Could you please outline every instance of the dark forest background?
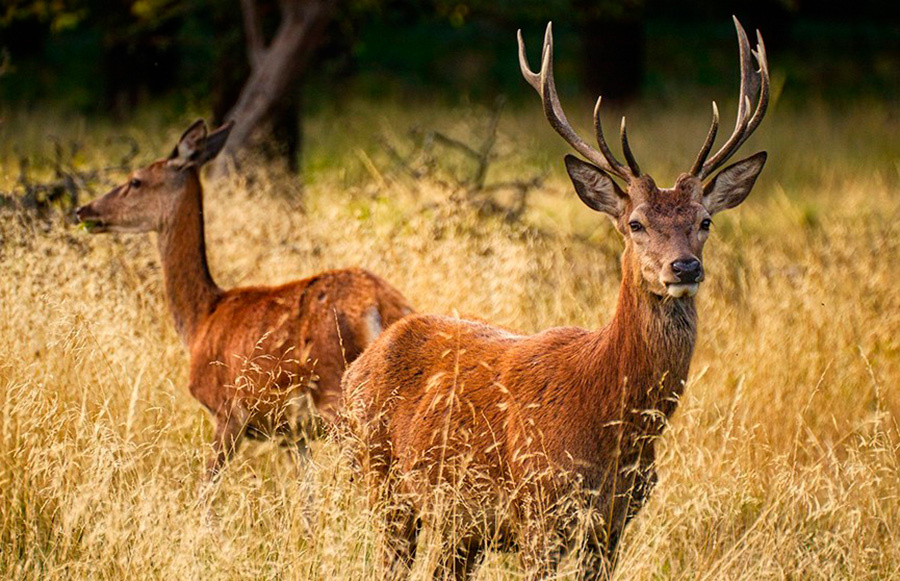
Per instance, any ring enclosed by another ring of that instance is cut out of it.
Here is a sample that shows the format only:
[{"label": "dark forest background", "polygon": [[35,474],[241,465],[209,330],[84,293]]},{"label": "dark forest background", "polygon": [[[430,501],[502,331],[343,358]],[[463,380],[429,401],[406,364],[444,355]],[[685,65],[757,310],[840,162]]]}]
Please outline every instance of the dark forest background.
[{"label": "dark forest background", "polygon": [[[271,97],[253,121],[283,144],[294,167],[299,154],[300,119],[322,104],[348,97],[491,101],[499,95],[532,98],[517,69],[515,31],[522,27],[536,63],[540,36],[548,19],[557,30],[556,67],[561,92],[601,94],[613,102],[641,98],[666,101],[699,86],[733,83],[737,70],[731,14],[737,14],[747,30],[762,29],[771,60],[783,83],[782,96],[791,100],[824,99],[838,103],[868,97],[894,101],[900,93],[900,2],[858,0],[852,3],[787,0],[736,1],[589,0],[351,0],[328,2],[293,0],[117,0],[64,0],[32,1],[10,0],[0,12],[0,100],[24,108],[50,104],[86,114],[126,119],[143,105],[161,105],[169,111],[210,110],[217,123],[234,113],[255,71],[253,61],[293,22],[310,26],[277,65],[285,69],[283,88],[262,90]],[[260,36],[255,47],[247,17],[255,18]],[[318,10],[311,26],[310,6]],[[248,117],[247,104],[239,116]]]}]

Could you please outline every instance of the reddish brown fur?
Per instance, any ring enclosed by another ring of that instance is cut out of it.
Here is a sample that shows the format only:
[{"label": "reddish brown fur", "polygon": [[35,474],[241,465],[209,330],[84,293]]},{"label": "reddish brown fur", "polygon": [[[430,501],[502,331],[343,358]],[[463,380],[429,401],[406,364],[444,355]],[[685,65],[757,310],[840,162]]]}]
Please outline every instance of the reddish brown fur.
[{"label": "reddish brown fur", "polygon": [[[536,531],[552,533],[555,525],[548,510],[577,487],[600,491],[592,505],[605,517],[605,530],[595,532],[605,545],[594,548],[610,558],[625,522],[637,511],[655,480],[653,438],[659,435],[676,405],[686,379],[695,339],[696,319],[693,298],[674,300],[651,293],[635,277],[625,276],[613,321],[597,332],[571,327],[550,329],[532,336],[517,336],[482,323],[430,315],[412,315],[388,330],[350,367],[343,381],[348,415],[362,442],[362,467],[389,496],[396,491],[410,493],[411,508],[398,517],[408,521],[395,525],[411,546],[415,543],[413,520],[428,504],[427,488],[449,480],[468,491],[480,491],[479,506],[487,511],[512,495],[514,512],[520,522],[499,522],[494,530],[481,531],[464,552],[466,559],[455,564],[461,574],[470,570],[485,539],[500,537],[519,542]],[[554,563],[544,559],[546,547],[540,544],[524,556],[543,573]],[[623,271],[635,270],[630,243],[623,257]],[[530,505],[537,493],[545,496],[543,510]],[[525,517],[537,509],[541,516],[527,523]],[[565,473],[567,485],[559,489],[557,477]],[[394,557],[411,562],[410,551]],[[499,484],[484,494],[484,482]],[[465,463],[467,470],[461,474],[455,469]],[[626,496],[614,503],[614,494]],[[554,488],[548,499],[548,483]]]},{"label": "reddish brown fur", "polygon": [[77,211],[80,219],[97,225],[94,230],[157,231],[168,304],[179,334],[191,354],[189,390],[215,417],[214,453],[209,466],[209,477],[214,476],[245,435],[262,437],[285,433],[302,439],[307,434],[310,406],[330,423],[340,406],[340,379],[346,365],[356,359],[381,330],[413,311],[400,293],[381,278],[361,269],[327,271],[309,278],[274,287],[251,287],[223,290],[217,286],[210,275],[205,250],[201,184],[196,164],[179,165],[175,155],[134,172],[127,183]]},{"label": "reddish brown fur", "polygon": [[[529,574],[542,578],[552,572],[559,558],[579,541],[574,526],[583,526],[587,561],[581,570],[584,577],[597,578],[610,573],[619,537],[656,482],[655,443],[682,394],[696,338],[695,294],[703,280],[702,253],[714,213],[737,206],[747,197],[766,160],[763,152],[729,166],[704,185],[702,179],[726,161],[760,121],[765,108],[767,81],[764,50],[759,49],[763,81],[759,105],[750,120],[747,78],[742,81],[742,109],[735,133],[709,163],[704,163],[714,139],[718,116],[691,172],[679,176],[673,189],[659,189],[650,177],[641,173],[621,130],[628,167],[614,159],[604,141],[595,108],[595,127],[601,152],[590,147],[569,127],[557,98],[552,77],[552,34],[548,25],[540,75],[530,72],[520,34],[520,62],[525,78],[542,97],[545,113],[554,129],[579,152],[603,168],[567,155],[566,167],[582,202],[610,218],[626,243],[622,261],[623,278],[616,310],[609,325],[595,332],[574,328],[555,328],[530,336],[519,336],[483,323],[429,315],[410,316],[389,329],[350,367],[342,380],[348,423],[359,444],[359,460],[375,501],[387,502],[387,534],[381,550],[387,575],[400,573],[413,563],[417,539],[416,517],[431,514],[449,485],[455,502],[437,518],[448,518],[454,528],[454,546],[444,547],[443,564],[466,578],[489,542],[521,548]],[[738,23],[743,73],[748,73],[749,46]],[[625,191],[609,175],[627,182]]]}]

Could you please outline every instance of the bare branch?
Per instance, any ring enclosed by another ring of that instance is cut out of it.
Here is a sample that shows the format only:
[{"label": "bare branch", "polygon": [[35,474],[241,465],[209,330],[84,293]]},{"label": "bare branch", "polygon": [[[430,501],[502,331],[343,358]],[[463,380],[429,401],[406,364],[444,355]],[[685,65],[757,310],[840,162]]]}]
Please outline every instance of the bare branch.
[{"label": "bare branch", "polygon": [[240,0],[247,48],[247,57],[252,69],[256,69],[263,59],[266,49],[262,29],[256,4],[256,0]]}]

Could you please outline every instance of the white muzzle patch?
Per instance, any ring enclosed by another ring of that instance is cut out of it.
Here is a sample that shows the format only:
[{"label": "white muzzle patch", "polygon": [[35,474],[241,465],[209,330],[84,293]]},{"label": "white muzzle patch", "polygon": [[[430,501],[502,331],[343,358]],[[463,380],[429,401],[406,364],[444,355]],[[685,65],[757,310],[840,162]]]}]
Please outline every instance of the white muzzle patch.
[{"label": "white muzzle patch", "polygon": [[675,283],[666,285],[667,294],[671,297],[674,298],[693,297],[698,291],[699,287],[699,283]]}]

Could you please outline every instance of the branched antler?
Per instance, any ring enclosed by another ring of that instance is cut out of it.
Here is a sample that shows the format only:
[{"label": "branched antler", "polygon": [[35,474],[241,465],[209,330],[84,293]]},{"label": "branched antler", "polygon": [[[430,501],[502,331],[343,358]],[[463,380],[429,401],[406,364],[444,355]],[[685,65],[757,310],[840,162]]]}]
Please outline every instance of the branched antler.
[{"label": "branched antler", "polygon": [[552,23],[548,23],[545,35],[540,74],[532,72],[527,59],[521,30],[518,31],[519,61],[522,74],[525,79],[541,96],[545,114],[552,127],[579,153],[588,160],[604,170],[617,176],[629,183],[641,174],[640,169],[634,158],[628,142],[624,116],[622,122],[621,131],[622,147],[627,163],[627,167],[615,158],[604,138],[599,114],[602,97],[598,98],[594,110],[594,124],[596,137],[600,150],[595,149],[580,138],[568,122],[558,98],[552,68],[553,50]]},{"label": "branched antler", "polygon": [[[751,51],[748,38],[738,19],[733,17],[738,37],[741,63],[741,83],[737,116],[733,133],[719,151],[707,160],[710,151],[715,140],[719,122],[717,105],[713,101],[713,119],[705,142],[690,172],[702,180],[726,163],[752,134],[761,122],[767,109],[769,100],[769,73],[765,47],[760,33],[757,30],[757,46],[755,51]],[[755,98],[758,92],[758,102],[751,117],[751,98]],[[753,71],[753,61],[754,56],[759,66],[759,71]]]}]

